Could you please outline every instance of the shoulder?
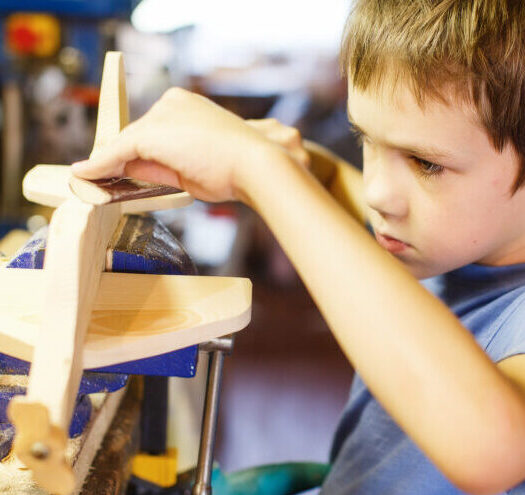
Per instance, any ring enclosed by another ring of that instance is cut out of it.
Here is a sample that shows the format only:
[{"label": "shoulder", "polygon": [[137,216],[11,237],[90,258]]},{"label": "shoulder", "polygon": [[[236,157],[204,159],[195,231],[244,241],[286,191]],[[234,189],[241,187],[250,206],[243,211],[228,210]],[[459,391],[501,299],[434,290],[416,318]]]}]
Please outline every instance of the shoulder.
[{"label": "shoulder", "polygon": [[422,281],[423,285],[448,306],[474,336],[479,344],[495,363],[514,355],[525,353],[525,265],[513,265],[498,267],[493,267],[478,265],[470,265],[448,273]]},{"label": "shoulder", "polygon": [[490,340],[487,344],[486,351],[494,362],[499,362],[512,356],[520,354],[525,354],[525,287],[524,290],[518,291],[514,298],[506,307],[502,308],[500,313],[496,317],[492,326],[492,334]]}]

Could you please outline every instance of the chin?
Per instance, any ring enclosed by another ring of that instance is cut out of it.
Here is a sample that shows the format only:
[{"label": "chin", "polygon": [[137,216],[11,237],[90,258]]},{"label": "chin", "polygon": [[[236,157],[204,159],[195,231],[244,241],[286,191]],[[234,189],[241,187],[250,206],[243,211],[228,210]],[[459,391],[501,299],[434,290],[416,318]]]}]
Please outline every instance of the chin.
[{"label": "chin", "polygon": [[415,269],[412,267],[407,267],[409,272],[413,275],[416,279],[421,280],[432,277],[437,274],[434,273],[428,270],[422,269]]},{"label": "chin", "polygon": [[441,268],[428,264],[411,262],[398,258],[403,265],[416,279],[420,280],[428,278],[439,275],[451,270]]}]

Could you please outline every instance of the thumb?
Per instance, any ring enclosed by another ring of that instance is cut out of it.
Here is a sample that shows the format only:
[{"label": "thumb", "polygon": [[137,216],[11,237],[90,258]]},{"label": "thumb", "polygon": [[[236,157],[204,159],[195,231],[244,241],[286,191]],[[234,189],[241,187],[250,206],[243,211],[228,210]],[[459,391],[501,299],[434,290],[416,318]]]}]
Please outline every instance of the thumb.
[{"label": "thumb", "polygon": [[81,178],[88,179],[110,178],[123,176],[126,163],[139,158],[133,136],[128,132],[123,131],[119,136],[116,141],[106,147],[96,150],[88,160],[77,162],[72,164],[72,170],[73,174]]},{"label": "thumb", "polygon": [[100,160],[96,158],[92,158],[82,161],[76,162],[71,165],[71,170],[74,175],[84,179],[91,179],[89,180],[118,177],[122,177],[125,166],[125,162],[120,162],[114,163]]}]

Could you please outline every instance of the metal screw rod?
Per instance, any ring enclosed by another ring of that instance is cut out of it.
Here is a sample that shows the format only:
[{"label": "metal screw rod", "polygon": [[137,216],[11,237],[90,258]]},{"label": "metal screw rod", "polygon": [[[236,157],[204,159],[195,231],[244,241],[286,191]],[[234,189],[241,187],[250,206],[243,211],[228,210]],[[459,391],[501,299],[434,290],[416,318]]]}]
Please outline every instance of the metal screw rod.
[{"label": "metal screw rod", "polygon": [[217,421],[221,381],[224,358],[224,353],[220,351],[215,351],[210,354],[210,359],[208,371],[208,379],[204,409],[204,413],[198,462],[196,476],[196,481],[192,491],[192,495],[211,495],[212,491],[211,484],[211,478],[213,463],[213,455],[215,440],[215,436]]}]

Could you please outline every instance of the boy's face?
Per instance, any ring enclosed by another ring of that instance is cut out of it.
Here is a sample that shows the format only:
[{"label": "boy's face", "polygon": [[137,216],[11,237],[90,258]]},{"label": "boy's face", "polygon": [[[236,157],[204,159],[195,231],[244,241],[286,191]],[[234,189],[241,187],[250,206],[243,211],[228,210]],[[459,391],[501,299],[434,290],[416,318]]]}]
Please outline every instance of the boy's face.
[{"label": "boy's face", "polygon": [[449,105],[428,98],[423,108],[418,105],[408,88],[399,83],[393,99],[390,88],[378,93],[359,91],[350,85],[348,107],[351,121],[363,135],[364,177],[365,199],[369,208],[369,218],[379,243],[401,261],[417,278],[424,278],[446,272],[473,262],[490,265],[502,265],[525,262],[525,187],[512,196],[512,189],[518,169],[518,158],[509,144],[501,153],[494,149],[473,108],[466,104],[457,102],[451,96]]}]

